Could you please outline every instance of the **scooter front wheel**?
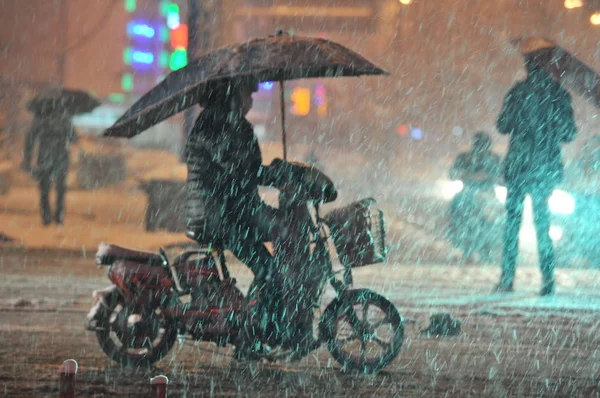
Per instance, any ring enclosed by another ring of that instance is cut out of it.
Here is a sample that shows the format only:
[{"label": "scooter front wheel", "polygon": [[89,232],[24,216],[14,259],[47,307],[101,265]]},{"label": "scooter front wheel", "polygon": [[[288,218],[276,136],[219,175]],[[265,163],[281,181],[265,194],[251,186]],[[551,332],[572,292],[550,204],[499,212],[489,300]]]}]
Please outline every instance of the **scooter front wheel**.
[{"label": "scooter front wheel", "polygon": [[320,329],[321,339],[326,342],[329,350],[334,359],[341,364],[344,370],[354,370],[363,373],[376,373],[393,361],[401,349],[404,331],[402,318],[394,305],[383,297],[368,289],[347,290],[343,296],[332,301],[327,307],[320,321]]}]

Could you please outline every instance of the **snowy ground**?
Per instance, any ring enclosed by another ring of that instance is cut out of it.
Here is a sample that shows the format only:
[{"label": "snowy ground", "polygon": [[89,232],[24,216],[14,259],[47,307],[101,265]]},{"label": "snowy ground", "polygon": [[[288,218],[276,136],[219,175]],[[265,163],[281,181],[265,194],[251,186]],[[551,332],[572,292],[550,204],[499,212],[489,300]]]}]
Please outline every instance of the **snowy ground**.
[{"label": "snowy ground", "polygon": [[[127,158],[128,175],[126,180],[118,186],[90,191],[77,190],[74,182],[78,150],[73,152],[73,164],[70,177],[70,189],[67,195],[65,223],[62,227],[41,225],[37,188],[29,176],[17,170],[13,170],[13,186],[8,195],[0,196],[0,233],[15,240],[3,247],[20,247],[24,250],[30,249],[57,248],[80,252],[84,255],[93,254],[100,242],[107,241],[148,250],[183,242],[187,240],[182,234],[167,233],[163,231],[148,233],[144,232],[144,217],[147,204],[146,194],[140,189],[140,182],[152,178],[166,178],[185,179],[185,166],[180,164],[176,156],[165,152],[142,150],[135,150],[125,147],[123,151]],[[443,238],[443,232],[431,217],[432,211],[440,216],[436,219],[443,219],[447,204],[437,198],[421,169],[404,170],[401,176],[389,173],[373,176],[373,169],[378,170],[380,165],[368,163],[361,155],[333,153],[322,161],[323,167],[336,183],[341,197],[329,208],[340,206],[353,201],[372,196],[378,199],[385,211],[388,228],[388,244],[403,262],[457,261],[461,254],[454,251]],[[281,156],[281,146],[277,144],[267,144],[262,147],[264,162],[268,164],[274,157]],[[299,147],[290,154],[292,159],[303,159],[308,148]],[[391,178],[403,178],[391,189],[386,188]],[[92,153],[99,151],[88,141],[83,148]],[[19,164],[20,159],[15,159],[14,164]]]},{"label": "snowy ground", "polygon": [[[555,298],[538,298],[539,271],[530,267],[519,268],[515,293],[511,295],[488,294],[498,275],[498,268],[485,266],[411,265],[389,264],[355,270],[356,287],[369,287],[385,295],[396,304],[405,319],[405,340],[399,357],[379,376],[369,377],[342,373],[324,347],[301,362],[264,365],[241,363],[230,360],[230,349],[220,349],[205,343],[194,346],[191,342],[175,348],[170,356],[151,370],[125,371],[117,368],[104,356],[93,335],[83,329],[85,314],[91,303],[90,292],[107,284],[103,271],[96,268],[90,259],[84,260],[75,256],[48,252],[44,254],[3,253],[0,257],[0,270],[3,276],[0,286],[0,311],[3,321],[0,327],[0,355],[11,360],[0,363],[0,386],[6,396],[57,396],[57,370],[64,359],[76,358],[81,366],[77,384],[77,396],[148,396],[148,377],[163,373],[171,380],[170,396],[230,396],[235,395],[292,396],[595,396],[600,393],[599,339],[600,291],[600,272],[589,270],[559,270],[557,274],[558,290]],[[426,337],[419,332],[427,326],[429,315],[448,311],[463,322],[463,332],[459,337],[437,339]],[[244,288],[250,283],[250,273],[241,265],[233,263],[230,270]],[[330,294],[323,299],[326,305]]]},{"label": "snowy ground", "polygon": [[[379,376],[369,377],[343,374],[324,348],[299,363],[262,366],[232,363],[227,350],[218,351],[208,344],[176,347],[173,356],[151,371],[123,371],[114,367],[103,355],[93,335],[83,330],[83,321],[91,301],[91,292],[108,284],[103,271],[96,268],[92,258],[99,242],[108,241],[149,250],[187,241],[181,234],[143,232],[146,198],[137,183],[150,175],[173,178],[183,178],[175,156],[145,151],[128,152],[129,177],[121,186],[94,191],[71,190],[68,194],[66,224],[62,227],[42,227],[38,213],[37,190],[30,179],[16,172],[15,183],[8,196],[0,196],[0,233],[16,239],[10,243],[0,243],[0,311],[3,321],[0,327],[0,355],[11,360],[0,362],[0,386],[8,396],[57,396],[56,369],[63,360],[73,357],[81,363],[77,396],[147,396],[148,377],[165,372],[173,383],[170,396],[251,395],[274,396],[360,396],[520,396],[524,395],[591,396],[600,394],[599,343],[600,271],[585,269],[557,270],[557,295],[553,298],[538,298],[539,270],[530,264],[536,259],[526,255],[517,273],[516,292],[512,295],[489,294],[499,275],[498,264],[461,266],[460,255],[443,238],[447,203],[434,185],[446,171],[417,166],[401,169],[402,158],[387,166],[388,173],[380,173],[381,167],[353,154],[333,154],[323,159],[324,168],[341,190],[337,206],[370,196],[376,197],[386,213],[390,263],[355,270],[356,287],[369,287],[387,296],[398,306],[406,321],[405,341],[400,357]],[[431,314],[448,311],[463,321],[463,334],[457,338],[429,339],[420,334]],[[242,265],[233,263],[232,270],[243,288],[250,284],[250,274]],[[280,153],[280,147],[263,148],[266,163]],[[331,296],[329,291],[324,298],[324,305]],[[302,150],[294,155],[302,159]]]}]

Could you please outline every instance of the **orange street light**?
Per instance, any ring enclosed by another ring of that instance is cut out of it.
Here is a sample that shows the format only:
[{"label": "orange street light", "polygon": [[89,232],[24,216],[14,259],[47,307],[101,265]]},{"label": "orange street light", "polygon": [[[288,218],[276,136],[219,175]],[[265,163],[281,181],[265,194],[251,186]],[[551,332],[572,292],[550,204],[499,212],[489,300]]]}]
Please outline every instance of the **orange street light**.
[{"label": "orange street light", "polygon": [[582,7],[583,5],[583,4],[582,0],[565,0],[564,3],[564,7],[568,9],[572,9]]}]

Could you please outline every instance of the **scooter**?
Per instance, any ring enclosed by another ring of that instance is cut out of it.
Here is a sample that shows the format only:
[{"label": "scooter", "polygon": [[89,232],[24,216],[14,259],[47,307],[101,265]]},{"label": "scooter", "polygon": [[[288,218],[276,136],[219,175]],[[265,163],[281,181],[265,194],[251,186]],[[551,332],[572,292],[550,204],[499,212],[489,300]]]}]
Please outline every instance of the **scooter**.
[{"label": "scooter", "polygon": [[449,227],[446,234],[450,242],[457,248],[462,250],[464,257],[467,261],[472,261],[474,254],[478,254],[481,261],[496,262],[494,256],[498,255],[502,235],[503,209],[503,204],[506,197],[506,187],[496,185],[491,189],[481,189],[481,187],[474,187],[459,180],[452,181],[456,191],[449,208]]},{"label": "scooter", "polygon": [[[173,347],[178,337],[215,343],[219,346],[239,345],[242,337],[250,333],[260,346],[254,359],[276,360],[301,358],[325,344],[333,357],[345,369],[368,373],[377,372],[394,360],[400,351],[403,341],[403,320],[396,307],[385,298],[369,289],[353,289],[352,268],[386,261],[385,233],[383,212],[375,207],[375,199],[366,199],[332,211],[322,218],[319,206],[336,199],[337,193],[328,178],[317,178],[321,183],[295,185],[289,182],[280,188],[279,207],[286,214],[288,229],[273,241],[275,256],[279,258],[278,269],[272,276],[274,284],[282,286],[283,304],[278,310],[280,322],[263,327],[258,316],[249,316],[261,298],[260,289],[250,289],[249,296],[244,296],[229,273],[224,254],[225,247],[199,243],[199,249],[187,250],[170,261],[163,248],[157,253],[138,251],[102,242],[96,255],[96,263],[101,267],[108,267],[107,275],[113,285],[92,295],[97,301],[88,314],[87,330],[95,332],[100,346],[109,358],[124,366],[147,366],[164,358]],[[309,316],[314,323],[314,311],[320,301],[326,282],[334,289],[336,296],[326,307],[318,322],[318,336],[305,336],[313,333],[313,327],[299,327]],[[335,272],[329,244],[332,240],[343,270]],[[295,344],[306,337],[312,337],[310,347]],[[316,168],[310,168],[309,174],[320,177]],[[193,232],[188,237],[198,240]]]}]

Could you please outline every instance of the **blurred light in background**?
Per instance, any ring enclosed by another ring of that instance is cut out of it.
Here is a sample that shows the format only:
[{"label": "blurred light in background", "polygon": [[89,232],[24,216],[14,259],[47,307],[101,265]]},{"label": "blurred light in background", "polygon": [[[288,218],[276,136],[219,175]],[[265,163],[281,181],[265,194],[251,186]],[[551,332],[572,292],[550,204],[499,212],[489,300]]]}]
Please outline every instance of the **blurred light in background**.
[{"label": "blurred light in background", "polygon": [[600,25],[600,12],[595,12],[597,13],[592,14],[590,18],[590,22],[594,25]]},{"label": "blurred light in background", "polygon": [[326,116],[327,112],[327,100],[326,96],[325,87],[321,84],[317,84],[315,87],[315,95],[314,102],[317,107],[318,116]]},{"label": "blurred light in background", "polygon": [[565,0],[564,3],[564,7],[568,9],[572,9],[582,7],[583,5],[583,4],[582,0]]},{"label": "blurred light in background", "polygon": [[123,61],[126,65],[130,65],[132,60],[132,51],[130,47],[128,47],[124,49],[123,56]]},{"label": "blurred light in background", "polygon": [[131,92],[132,91],[134,86],[133,81],[133,75],[130,73],[126,73],[122,75],[122,81],[121,83],[123,91],[127,92]]},{"label": "blurred light in background", "polygon": [[180,24],[179,6],[174,3],[167,3],[164,7],[164,12],[167,16],[167,25],[170,30],[170,43],[173,50],[170,57],[169,65],[170,69],[174,71],[182,68],[186,66],[188,62],[187,50],[188,48],[188,26],[185,24]]},{"label": "blurred light in background", "polygon": [[160,67],[164,69],[165,68],[169,66],[169,53],[165,51],[163,51],[160,53],[159,60]]},{"label": "blurred light in background", "polygon": [[563,238],[563,230],[561,227],[555,226],[551,226],[549,231],[549,235],[552,240],[557,241]]},{"label": "blurred light in background", "polygon": [[170,69],[174,71],[182,68],[187,65],[187,53],[186,49],[176,49],[171,55],[169,66],[170,66]]},{"label": "blurred light in background", "polygon": [[167,19],[167,26],[171,29],[175,29],[179,27],[180,23],[180,17],[179,6],[174,3],[167,3],[164,6],[164,13],[166,13]]},{"label": "blurred light in background", "polygon": [[399,124],[396,130],[396,131],[399,136],[404,136],[408,135],[409,131],[409,129],[407,125],[403,124],[400,125]]},{"label": "blurred light in background", "polygon": [[171,31],[170,42],[171,46],[175,49],[186,49],[188,46],[188,26],[185,24],[180,24],[179,26]]},{"label": "blurred light in background", "polygon": [[108,98],[110,102],[118,102],[116,103],[123,102],[125,99],[125,95],[121,93],[113,93],[109,94]]},{"label": "blurred light in background", "polygon": [[554,190],[548,201],[549,208],[552,213],[559,214],[569,215],[574,213],[575,207],[575,199],[568,193],[562,190]]},{"label": "blurred light in background", "polygon": [[142,23],[135,21],[131,21],[127,27],[127,31],[130,36],[139,36],[147,38],[153,38],[155,34],[155,29],[148,25],[149,24]]},{"label": "blurred light in background", "polygon": [[306,88],[295,88],[292,93],[291,97],[292,105],[291,113],[297,116],[307,116],[310,112],[310,90]]},{"label": "blurred light in background", "polygon": [[170,30],[165,26],[161,26],[159,32],[160,40],[164,43],[170,40]]},{"label": "blurred light in background", "polygon": [[457,125],[452,128],[452,134],[457,137],[461,137],[463,135],[464,131],[460,126]]},{"label": "blurred light in background", "polygon": [[411,137],[415,140],[420,140],[423,138],[423,134],[422,130],[418,128],[414,128],[411,132]]},{"label": "blurred light in background", "polygon": [[462,191],[464,186],[463,182],[460,180],[455,180],[451,181],[447,180],[444,180],[440,183],[442,184],[441,189],[442,197],[447,200],[449,200]]},{"label": "blurred light in background", "polygon": [[148,65],[152,64],[154,60],[154,56],[151,52],[139,51],[133,51],[132,54],[132,62]]},{"label": "blurred light in background", "polygon": [[180,15],[178,14],[173,13],[169,13],[167,17],[167,26],[171,29],[177,29],[180,25]]},{"label": "blurred light in background", "polygon": [[400,3],[404,5],[408,5],[412,3],[412,0],[399,0]]},{"label": "blurred light in background", "polygon": [[495,195],[497,199],[500,203],[505,204],[507,195],[507,191],[506,187],[497,185],[497,186],[494,187]]},{"label": "blurred light in background", "polygon": [[259,89],[261,89],[268,92],[272,90],[274,86],[274,82],[268,81],[264,82],[259,83]]},{"label": "blurred light in background", "polygon": [[136,0],[125,0],[125,4],[124,6],[126,11],[129,12],[134,12],[136,9]]}]

